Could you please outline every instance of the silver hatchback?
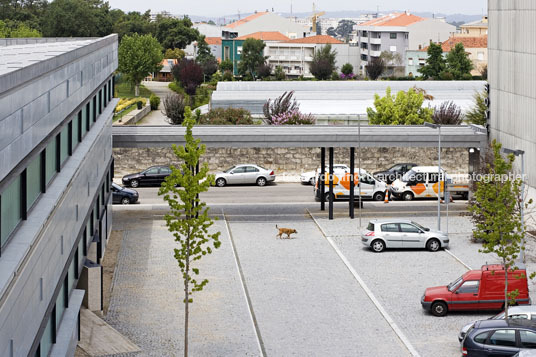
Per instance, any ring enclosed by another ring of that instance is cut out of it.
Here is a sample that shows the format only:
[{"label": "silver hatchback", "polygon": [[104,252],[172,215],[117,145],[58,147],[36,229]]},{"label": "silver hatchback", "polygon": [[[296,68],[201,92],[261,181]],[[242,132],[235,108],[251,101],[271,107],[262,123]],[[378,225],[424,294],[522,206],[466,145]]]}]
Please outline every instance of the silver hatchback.
[{"label": "silver hatchback", "polygon": [[375,252],[381,252],[387,248],[424,248],[434,252],[442,248],[448,248],[449,240],[448,236],[444,232],[431,230],[411,220],[397,219],[391,219],[389,220],[371,220],[366,229],[362,231],[361,236],[362,242],[365,246],[369,247]]},{"label": "silver hatchback", "polygon": [[235,165],[224,171],[215,174],[215,182],[216,186],[221,187],[232,184],[256,184],[259,186],[265,186],[267,183],[275,180],[275,175],[273,170],[269,170],[257,165],[251,164],[244,164],[240,165]]}]

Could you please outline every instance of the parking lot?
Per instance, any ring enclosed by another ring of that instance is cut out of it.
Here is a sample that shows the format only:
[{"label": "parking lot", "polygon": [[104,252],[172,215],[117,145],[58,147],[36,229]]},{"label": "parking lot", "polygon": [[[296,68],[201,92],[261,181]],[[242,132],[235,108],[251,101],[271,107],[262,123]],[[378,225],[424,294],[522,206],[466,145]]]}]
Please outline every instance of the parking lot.
[{"label": "parking lot", "polygon": [[[294,198],[300,203],[285,202],[284,195],[267,203],[261,198],[253,199],[246,194],[238,198],[233,191],[227,191],[233,199],[225,199],[225,191],[219,190],[215,196],[206,195],[205,199],[211,203],[213,215],[219,217],[212,229],[221,231],[222,247],[200,261],[201,275],[210,281],[204,291],[195,294],[190,316],[190,351],[192,355],[209,355],[324,356],[328,354],[339,356],[452,356],[461,355],[456,335],[465,323],[489,316],[493,313],[458,313],[439,318],[422,311],[420,299],[426,287],[447,284],[470,268],[479,268],[482,264],[496,262],[495,257],[478,253],[479,245],[469,241],[472,226],[468,218],[458,214],[465,209],[465,202],[456,203],[449,219],[450,250],[433,253],[422,250],[390,250],[377,254],[364,247],[359,238],[359,220],[347,218],[347,203],[335,204],[335,219],[330,221],[314,201]],[[114,229],[122,232],[123,240],[115,275],[112,297],[107,321],[141,347],[143,355],[154,356],[179,354],[182,349],[183,310],[180,274],[173,256],[174,241],[166,229],[161,205],[114,206]],[[394,202],[388,205],[368,201],[363,212],[362,227],[373,216],[399,216],[410,217],[423,225],[436,228],[435,202],[406,202]],[[294,228],[299,232],[293,239],[276,239],[276,226]],[[528,248],[529,270],[534,272],[532,241]],[[443,230],[447,220],[443,217]]]}]

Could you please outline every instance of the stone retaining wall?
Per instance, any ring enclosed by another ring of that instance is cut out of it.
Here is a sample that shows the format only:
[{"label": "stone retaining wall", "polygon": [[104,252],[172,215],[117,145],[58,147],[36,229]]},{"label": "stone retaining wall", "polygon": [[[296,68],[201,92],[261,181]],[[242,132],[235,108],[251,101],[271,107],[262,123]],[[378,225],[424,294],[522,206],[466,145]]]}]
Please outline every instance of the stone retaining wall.
[{"label": "stone retaining wall", "polygon": [[[313,170],[320,166],[320,148],[208,148],[203,160],[208,163],[210,170],[215,171],[222,170],[239,163],[251,163],[275,170],[277,175],[285,174],[290,175],[296,175],[304,171]],[[370,172],[383,170],[397,163],[406,162],[412,162],[422,165],[437,165],[437,148],[361,148],[361,167]],[[115,163],[115,175],[119,177],[127,173],[137,172],[153,165],[177,164],[175,157],[171,148],[113,148]],[[468,173],[468,161],[469,155],[466,148],[443,148],[442,153],[442,167],[446,169],[449,174],[462,173]],[[334,148],[334,163],[345,163],[349,165],[349,148]],[[358,166],[358,156],[356,147],[355,165]],[[328,150],[326,150],[326,164],[328,160]]]}]

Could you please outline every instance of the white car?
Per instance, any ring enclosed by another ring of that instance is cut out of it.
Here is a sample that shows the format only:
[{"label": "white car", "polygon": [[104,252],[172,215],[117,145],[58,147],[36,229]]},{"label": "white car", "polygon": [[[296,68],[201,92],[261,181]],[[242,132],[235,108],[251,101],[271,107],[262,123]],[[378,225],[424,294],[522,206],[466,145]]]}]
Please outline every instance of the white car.
[{"label": "white car", "polygon": [[[300,182],[303,184],[309,184],[314,186],[315,184],[316,177],[320,174],[320,168],[319,168],[315,171],[310,171],[302,173],[300,177]],[[334,172],[338,172],[343,171],[346,173],[350,173],[350,169],[347,165],[343,164],[333,164]],[[330,167],[326,166],[325,171],[326,173],[329,172],[329,168]]]},{"label": "white car", "polygon": [[275,175],[273,170],[269,170],[257,165],[251,164],[242,164],[240,165],[235,165],[224,171],[215,174],[215,182],[216,186],[221,187],[232,184],[256,184],[259,186],[264,186],[269,182],[273,182],[275,179]]}]

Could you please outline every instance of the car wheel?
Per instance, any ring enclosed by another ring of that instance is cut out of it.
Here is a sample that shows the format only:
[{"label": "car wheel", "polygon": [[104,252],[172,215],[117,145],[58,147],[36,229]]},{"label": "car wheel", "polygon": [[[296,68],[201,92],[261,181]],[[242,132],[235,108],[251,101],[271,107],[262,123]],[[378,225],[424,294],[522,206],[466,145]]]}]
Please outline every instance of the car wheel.
[{"label": "car wheel", "polygon": [[385,197],[385,193],[379,191],[377,192],[373,195],[373,200],[376,201],[383,201]]},{"label": "car wheel", "polygon": [[262,177],[258,177],[256,181],[257,185],[261,187],[266,185],[267,183],[267,182],[266,178]]},{"label": "car wheel", "polygon": [[431,307],[431,311],[434,316],[436,316],[441,317],[446,315],[448,310],[446,304],[443,302],[434,302]]},{"label": "car wheel", "polygon": [[130,185],[133,188],[137,188],[139,185],[139,181],[135,179],[133,180],[131,180]]},{"label": "car wheel", "polygon": [[440,241],[434,238],[432,239],[431,239],[427,242],[426,247],[429,251],[434,252],[438,251],[441,247]]},{"label": "car wheel", "polygon": [[218,178],[216,181],[216,186],[220,187],[224,187],[226,184],[226,180],[222,178]]},{"label": "car wheel", "polygon": [[130,204],[130,199],[126,197],[125,197],[121,199],[121,204],[126,205]]},{"label": "car wheel", "polygon": [[374,252],[378,253],[382,252],[385,248],[385,246],[384,242],[378,239],[376,239],[371,243],[371,247]]},{"label": "car wheel", "polygon": [[404,192],[402,196],[403,200],[408,201],[410,201],[414,199],[414,197],[413,193],[409,192]]}]

